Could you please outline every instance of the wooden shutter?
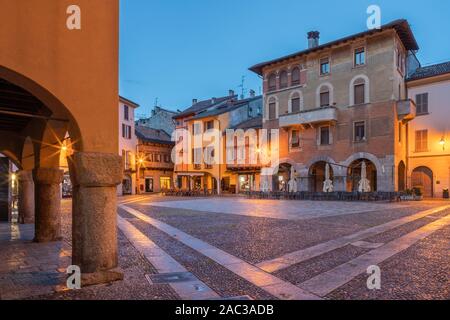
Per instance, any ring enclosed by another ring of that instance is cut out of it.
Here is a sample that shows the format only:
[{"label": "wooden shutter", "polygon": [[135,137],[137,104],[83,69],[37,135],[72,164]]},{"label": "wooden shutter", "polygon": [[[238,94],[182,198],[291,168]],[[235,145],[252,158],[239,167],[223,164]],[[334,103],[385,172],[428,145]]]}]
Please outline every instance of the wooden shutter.
[{"label": "wooden shutter", "polygon": [[292,98],[291,103],[292,108],[292,112],[295,113],[300,112],[300,97],[294,97],[296,98]]},{"label": "wooden shutter", "polygon": [[325,107],[330,105],[329,96],[329,91],[325,91],[325,92],[320,93],[320,105],[321,107]]},{"label": "wooden shutter", "polygon": [[354,86],[354,103],[357,104],[364,104],[365,102],[365,84],[358,84]]},{"label": "wooden shutter", "polygon": [[300,71],[300,83],[301,85],[305,85],[307,82],[307,69],[304,69]]}]

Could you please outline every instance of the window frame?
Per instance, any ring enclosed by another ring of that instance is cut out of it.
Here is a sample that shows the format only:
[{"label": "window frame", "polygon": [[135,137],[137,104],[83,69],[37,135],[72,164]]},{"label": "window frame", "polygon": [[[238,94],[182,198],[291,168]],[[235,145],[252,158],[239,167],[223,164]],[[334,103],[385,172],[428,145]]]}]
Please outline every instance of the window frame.
[{"label": "window frame", "polygon": [[[289,149],[299,149],[301,148],[300,139],[300,130],[296,129],[292,129],[290,132],[289,147]],[[297,143],[294,145],[293,139],[294,133],[295,131],[297,134]]]},{"label": "window frame", "polygon": [[[326,91],[320,92],[319,93],[319,107],[322,108],[330,107],[331,103],[330,102],[330,89],[329,87],[325,87],[327,88]],[[322,104],[322,95],[323,95],[326,94],[328,95],[328,104]]]},{"label": "window frame", "polygon": [[[362,105],[366,103],[366,81],[362,82],[364,83],[354,83],[353,86],[353,95],[354,95],[353,99],[354,105]],[[362,87],[362,101],[358,101],[357,98],[357,88],[359,88]]]},{"label": "window frame", "polygon": [[[325,76],[329,76],[331,73],[331,60],[329,56],[327,56],[319,59],[319,74],[321,77]],[[329,66],[326,68],[328,69],[327,72],[323,72],[322,66],[324,65],[325,65]],[[323,63],[324,60],[326,60],[326,63]]]},{"label": "window frame", "polygon": [[[276,91],[277,89],[277,76],[275,72],[271,72],[273,73],[270,73],[267,79],[268,83],[267,84],[268,92]],[[271,86],[271,81],[272,77],[274,80],[274,86]]]},{"label": "window frame", "polygon": [[[353,64],[355,68],[365,66],[367,63],[367,53],[366,46],[358,46],[360,47],[355,47],[353,50]],[[359,63],[358,65],[357,60],[358,54],[360,54],[363,53],[364,61],[363,63]],[[358,52],[358,50],[361,50],[362,48],[362,51]]]},{"label": "window frame", "polygon": [[[331,126],[329,125],[319,126],[319,146],[330,146],[331,144]],[[323,141],[323,133],[322,129],[324,129],[326,128],[328,133],[327,142],[326,144],[322,143]]]},{"label": "window frame", "polygon": [[[365,120],[361,120],[359,121],[354,121],[353,124],[353,142],[356,143],[363,143],[367,142],[368,138],[367,137],[367,124]],[[362,124],[364,136],[362,138],[358,139],[357,136],[357,126],[361,126],[361,124]]]},{"label": "window frame", "polygon": [[[417,110],[416,115],[420,116],[423,115],[428,115],[429,113],[429,92],[422,92],[424,93],[416,94],[415,99]],[[426,97],[426,112],[422,111],[424,103],[422,99],[424,98],[422,97]],[[419,97],[421,97],[420,102],[419,104]],[[423,112],[419,112],[419,108],[420,106],[420,110]]]},{"label": "window frame", "polygon": [[[415,153],[420,153],[429,152],[428,137],[428,129],[423,129],[419,130],[416,130],[415,133]],[[419,146],[418,136],[420,133],[420,144]],[[423,138],[425,137],[426,139]]]},{"label": "window frame", "polygon": [[[292,68],[291,73],[291,86],[296,86],[301,84],[301,71],[300,67],[295,66],[297,67]],[[294,79],[293,75],[295,70],[298,70],[298,80],[292,80]]]}]

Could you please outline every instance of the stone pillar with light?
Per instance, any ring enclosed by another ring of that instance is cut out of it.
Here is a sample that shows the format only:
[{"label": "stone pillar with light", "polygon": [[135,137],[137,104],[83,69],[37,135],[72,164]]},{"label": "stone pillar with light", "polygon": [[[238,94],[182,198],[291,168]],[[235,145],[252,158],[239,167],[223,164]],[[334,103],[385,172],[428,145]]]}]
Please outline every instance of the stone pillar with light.
[{"label": "stone pillar with light", "polygon": [[61,185],[63,178],[63,171],[58,169],[50,168],[38,168],[33,171],[33,178],[35,186],[35,242],[48,242],[61,240]]},{"label": "stone pillar with light", "polygon": [[35,191],[32,171],[19,171],[17,175],[19,195],[18,198],[18,203],[19,223],[24,224],[33,224],[35,221]]},{"label": "stone pillar with light", "polygon": [[73,239],[72,259],[74,264],[80,267],[82,274],[82,285],[91,285],[123,279],[123,274],[117,270],[118,262],[117,225],[117,208],[116,187],[121,183],[123,176],[123,170],[121,157],[114,154],[76,152],[69,159],[69,166],[73,189],[73,225],[72,229]]}]

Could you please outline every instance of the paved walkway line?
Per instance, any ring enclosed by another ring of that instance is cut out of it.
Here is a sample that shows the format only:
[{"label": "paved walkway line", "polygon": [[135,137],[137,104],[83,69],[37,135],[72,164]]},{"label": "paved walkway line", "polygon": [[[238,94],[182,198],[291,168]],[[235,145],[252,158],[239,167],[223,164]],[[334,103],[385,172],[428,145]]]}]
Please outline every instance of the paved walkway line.
[{"label": "paved walkway line", "polygon": [[[158,273],[164,274],[177,273],[184,273],[189,272],[185,268],[131,224],[131,223],[118,216],[118,226],[125,235],[137,250],[157,269]],[[194,277],[194,280],[188,282],[172,283],[169,284],[183,300],[197,300],[220,299],[220,296],[214,291],[201,281]]]},{"label": "paved walkway line", "polygon": [[134,209],[121,205],[120,208],[133,215],[137,218],[151,225],[187,246],[207,257],[234,273],[277,298],[285,300],[318,300],[320,298],[290,283],[276,277],[264,271],[259,268],[244,261],[185,233],[169,225],[148,216]]},{"label": "paved walkway line", "polygon": [[258,267],[268,272],[272,273],[313,258],[362,240],[372,236],[380,234],[405,224],[433,214],[441,212],[450,208],[450,204],[436,208],[420,212],[413,215],[394,220],[384,224],[360,231],[356,233],[332,240],[304,249],[270,260],[257,264]]},{"label": "paved walkway line", "polygon": [[123,199],[118,201],[119,206],[120,205],[125,204],[129,204],[139,202],[146,200],[148,200],[149,196],[138,196],[128,199]]},{"label": "paved walkway line", "polygon": [[359,275],[366,272],[368,267],[374,265],[378,265],[389,258],[407,249],[419,241],[450,224],[450,215],[447,216],[418,229],[387,244],[379,248],[362,255],[333,269],[323,273],[300,284],[299,287],[312,292],[322,297],[327,295],[343,285],[347,283]]}]

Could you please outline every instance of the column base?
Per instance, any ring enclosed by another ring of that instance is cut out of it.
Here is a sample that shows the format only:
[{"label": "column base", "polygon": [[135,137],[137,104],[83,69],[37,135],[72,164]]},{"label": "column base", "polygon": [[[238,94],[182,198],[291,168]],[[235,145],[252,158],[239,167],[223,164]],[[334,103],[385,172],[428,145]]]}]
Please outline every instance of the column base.
[{"label": "column base", "polygon": [[93,273],[83,273],[81,276],[81,286],[84,287],[102,284],[113,283],[111,282],[121,281],[124,279],[124,275],[122,270],[119,268],[115,268],[117,269],[113,269],[105,271],[100,271]]}]

